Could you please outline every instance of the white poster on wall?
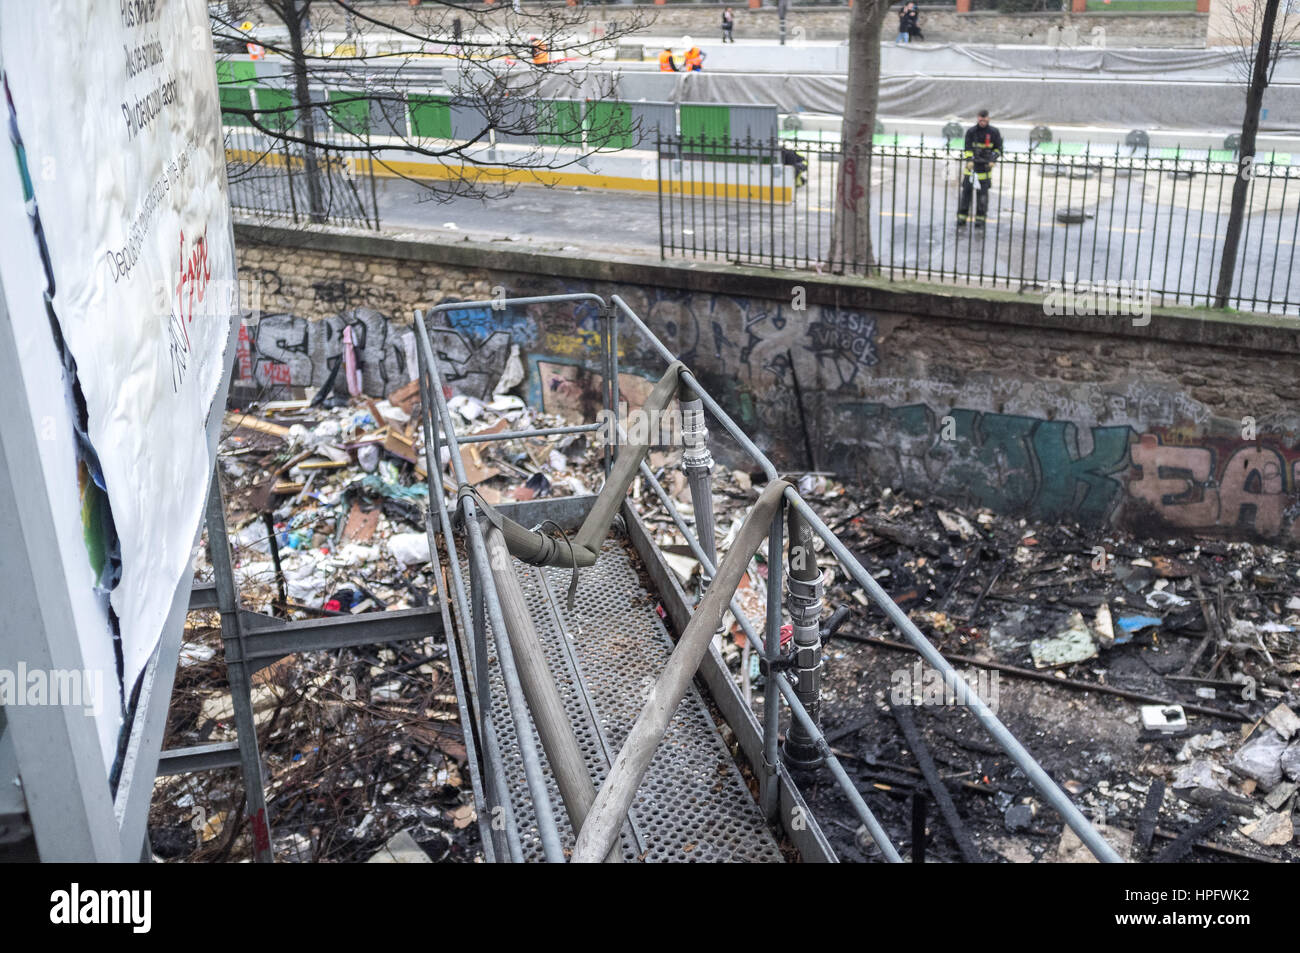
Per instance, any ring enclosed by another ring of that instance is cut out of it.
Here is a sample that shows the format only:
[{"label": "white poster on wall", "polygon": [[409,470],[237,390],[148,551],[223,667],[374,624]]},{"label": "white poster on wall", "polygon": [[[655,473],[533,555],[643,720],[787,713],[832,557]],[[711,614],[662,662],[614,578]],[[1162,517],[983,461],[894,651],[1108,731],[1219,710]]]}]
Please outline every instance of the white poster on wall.
[{"label": "white poster on wall", "polygon": [[9,316],[18,334],[20,356],[66,577],[48,584],[68,588],[90,683],[101,678],[103,697],[99,721],[106,768],[113,764],[138,680],[155,648],[181,578],[186,577],[212,468],[204,430],[223,370],[233,311],[238,305],[218,99],[205,0],[45,0],[39,3],[0,3],[0,47],[7,145],[0,171],[0,269]]}]

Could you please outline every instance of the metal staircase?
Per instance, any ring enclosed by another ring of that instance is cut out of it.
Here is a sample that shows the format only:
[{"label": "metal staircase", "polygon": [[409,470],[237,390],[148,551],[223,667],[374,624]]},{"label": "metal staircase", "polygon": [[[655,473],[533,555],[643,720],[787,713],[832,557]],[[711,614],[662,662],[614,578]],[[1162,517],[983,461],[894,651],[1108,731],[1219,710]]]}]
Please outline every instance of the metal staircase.
[{"label": "metal staircase", "polygon": [[[576,294],[448,304],[416,316],[433,555],[449,584],[441,595],[458,683],[470,721],[465,726],[485,855],[492,861],[778,861],[781,838],[804,860],[837,860],[795,783],[813,770],[831,775],[887,861],[902,860],[819,730],[822,581],[812,550],[816,536],[932,668],[959,686],[961,678],[801,497],[621,298]],[[603,419],[576,426],[458,437],[449,411],[428,320],[441,311],[571,302],[599,308]],[[468,483],[459,452],[463,442],[600,431],[606,436],[605,484],[600,494],[489,507]],[[619,329],[642,335],[668,366],[642,410],[656,414],[677,397],[694,520],[687,521],[646,463],[650,444],[631,444],[608,426],[618,407]],[[706,416],[733,439],[768,479],[737,537],[720,561],[714,552]],[[657,494],[703,567],[708,585],[697,605],[684,594],[627,496],[637,475]],[[1100,860],[1119,861],[1114,851],[972,689],[965,697],[976,718]],[[714,647],[714,635],[727,607],[763,658],[767,672],[761,726]],[[739,577],[764,538],[769,572],[765,619],[750,620],[733,599]],[[720,735],[713,713],[734,732],[742,760],[757,782],[756,800]],[[438,462],[443,445],[448,449],[457,492],[445,491]],[[781,654],[779,632],[786,616],[794,627],[791,652]]]}]

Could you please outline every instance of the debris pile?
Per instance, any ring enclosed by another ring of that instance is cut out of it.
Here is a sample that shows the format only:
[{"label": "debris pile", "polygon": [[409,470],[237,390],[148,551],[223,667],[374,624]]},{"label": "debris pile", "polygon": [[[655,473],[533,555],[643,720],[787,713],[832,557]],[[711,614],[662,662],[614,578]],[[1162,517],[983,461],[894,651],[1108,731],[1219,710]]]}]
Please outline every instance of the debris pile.
[{"label": "debris pile", "polygon": [[[1149,540],[1068,525],[1045,526],[805,474],[799,490],[890,595],[1123,854],[1135,860],[1296,860],[1295,820],[1300,757],[1300,554],[1262,544],[1203,538]],[[431,567],[419,390],[410,384],[379,400],[276,402],[230,414],[220,460],[237,578],[245,607],[289,619],[428,606],[443,584]],[[471,859],[478,853],[477,828],[445,646],[425,642],[290,657],[259,673],[254,688],[278,858],[300,860],[419,859]],[[823,730],[900,849],[934,860],[1085,861],[1092,856],[974,719],[959,694],[926,669],[884,614],[817,543],[826,586]],[[602,449],[588,433],[462,444],[466,477],[488,503],[597,492],[603,480]],[[238,771],[160,779],[152,830],[159,855],[188,859],[248,856]],[[232,737],[215,616],[188,632],[166,746],[179,747]],[[564,425],[505,394],[488,401],[447,394],[458,433],[480,434]],[[688,591],[703,584],[698,562],[656,493],[637,479],[631,494],[667,561]],[[810,802],[833,846],[847,860],[878,856],[833,784],[812,784]],[[712,478],[719,555],[734,540],[762,477],[717,467]],[[720,647],[745,693],[761,709],[759,659],[730,618]],[[649,461],[685,519],[694,517],[679,452],[652,453]],[[737,594],[751,620],[763,619],[768,568],[760,548]],[[443,447],[440,478],[454,497],[455,485]],[[927,835],[913,843],[918,816]]]},{"label": "debris pile", "polygon": [[[413,382],[393,392],[386,400],[356,400],[331,410],[310,406],[309,400],[277,402],[226,417],[230,430],[223,444],[220,466],[234,488],[227,490],[227,507],[237,581],[250,609],[296,613],[327,611],[359,612],[424,605],[435,582],[424,574],[431,557],[424,522],[429,502],[417,383]],[[465,443],[460,450],[467,478],[487,503],[592,492],[591,480],[598,470],[586,462],[595,451],[583,433],[491,443]],[[561,425],[559,420],[530,410],[518,397],[500,395],[489,402],[459,395],[448,400],[459,435],[488,434]],[[439,447],[444,488],[454,498],[448,447]]]},{"label": "debris pile", "polygon": [[[244,608],[287,620],[429,606],[442,583],[433,570],[425,520],[429,505],[418,383],[412,382],[379,399],[279,400],[229,412],[219,458],[235,576]],[[477,826],[446,646],[427,640],[287,657],[255,674],[252,694],[260,746],[268,772],[266,791],[277,860],[346,862],[410,856],[410,841],[393,841],[403,831],[433,860],[471,860],[479,853]],[[152,842],[159,858],[192,860],[241,859],[252,855],[243,806],[243,783],[237,769],[159,778],[151,821]],[[591,492],[602,474],[595,446],[581,433],[497,443],[466,443],[461,451],[467,478],[489,503]],[[226,681],[217,614],[193,613],[183,646],[164,747],[175,748],[234,739],[234,713]],[[499,395],[490,401],[447,395],[459,434],[547,428],[564,422],[530,410],[519,398]],[[196,552],[196,576],[212,577],[205,544]],[[454,497],[455,483],[442,447],[444,488]]]},{"label": "debris pile", "polygon": [[[1262,544],[1211,539],[1141,540],[1113,531],[1050,526],[903,497],[888,489],[846,486],[820,473],[801,478],[800,491],[899,605],[1054,777],[1133,859],[1300,859],[1294,835],[1300,763],[1300,553]],[[835,633],[824,630],[824,731],[864,789],[882,791],[896,844],[910,842],[912,794],[937,799],[917,760],[932,756],[944,769],[943,783],[963,804],[959,830],[932,817],[930,855],[960,861],[964,845],[977,844],[984,859],[1077,860],[1092,857],[1074,838],[951,690],[912,653],[904,638],[817,540],[826,582],[825,620],[835,614]],[[714,499],[721,552],[752,502],[759,475],[716,469]],[[858,841],[856,819],[826,784],[813,805],[841,827],[845,857],[876,856]],[[732,625],[722,650],[747,693],[762,680],[738,627]],[[656,497],[647,493],[649,523],[670,552],[685,543]],[[751,564],[752,619],[761,622],[767,569],[761,549]],[[899,734],[899,708],[911,709],[928,753],[922,755]],[[679,554],[677,572],[699,583],[698,563]],[[676,505],[689,515],[689,491],[672,483]]]},{"label": "debris pile", "polygon": [[[445,648],[428,640],[398,645],[289,656],[254,675],[252,697],[265,773],[265,791],[272,823],[272,849],[278,862],[358,862],[372,858],[396,832],[406,831],[431,860],[472,860],[478,852],[476,818],[465,761],[466,755]],[[163,860],[221,861],[251,858],[252,846],[240,771],[234,769],[159,778],[149,821],[154,855]],[[187,652],[179,668],[169,720],[167,748],[234,740],[233,707],[225,680],[219,629],[212,625],[187,631]]]}]

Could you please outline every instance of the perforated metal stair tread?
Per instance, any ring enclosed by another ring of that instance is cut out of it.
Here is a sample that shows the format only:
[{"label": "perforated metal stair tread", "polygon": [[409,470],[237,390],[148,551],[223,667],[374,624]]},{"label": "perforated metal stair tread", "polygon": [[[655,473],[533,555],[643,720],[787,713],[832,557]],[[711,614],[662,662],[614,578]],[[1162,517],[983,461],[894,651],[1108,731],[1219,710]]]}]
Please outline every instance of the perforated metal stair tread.
[{"label": "perforated metal stair tread", "polygon": [[[596,566],[582,570],[572,618],[565,607],[571,570],[554,568],[540,569],[516,563],[529,610],[595,784],[599,786],[674,646],[655,609],[657,600],[645,589],[624,539],[607,540]],[[624,860],[652,862],[782,862],[780,850],[693,684],[677,711],[641,785],[622,838]],[[519,825],[526,861],[542,861],[543,855],[490,630],[492,711],[500,734],[509,791]],[[571,848],[574,836],[548,768],[546,781],[564,845]]]}]

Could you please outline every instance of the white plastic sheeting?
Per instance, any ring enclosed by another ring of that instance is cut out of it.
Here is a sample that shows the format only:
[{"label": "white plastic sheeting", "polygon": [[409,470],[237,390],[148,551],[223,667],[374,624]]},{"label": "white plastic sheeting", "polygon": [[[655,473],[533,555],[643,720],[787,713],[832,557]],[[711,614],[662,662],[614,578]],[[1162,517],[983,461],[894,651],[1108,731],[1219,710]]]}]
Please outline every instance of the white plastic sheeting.
[{"label": "white plastic sheeting", "polygon": [[[880,77],[879,114],[942,121],[955,117],[972,119],[977,108],[989,108],[996,120],[1141,128],[1239,129],[1245,102],[1244,87],[1223,80],[1163,82],[1146,79],[1098,79],[1079,77],[1039,78],[991,73],[986,77],[887,75]],[[626,101],[648,100],[683,103],[775,104],[782,113],[806,112],[836,114],[842,113],[847,78],[837,74],[696,73],[683,80],[674,74],[637,73],[620,77],[618,95]],[[1268,132],[1300,132],[1300,85],[1278,84],[1266,89],[1261,130]]]},{"label": "white plastic sheeting", "polygon": [[[0,268],[9,315],[18,331],[24,380],[41,444],[41,460],[59,539],[27,541],[28,546],[58,544],[66,578],[49,580],[50,592],[65,586],[77,623],[86,668],[103,670],[110,697],[99,723],[106,766],[111,766],[123,723],[123,706],[156,646],[179,583],[186,577],[212,467],[203,430],[218,386],[237,296],[219,110],[206,5],[202,0],[48,0],[0,5],[0,56],[25,157],[7,141],[0,176]],[[97,594],[78,499],[78,457],[72,396],[84,396],[89,441],[97,458],[119,542],[122,575],[107,597]],[[75,362],[75,377],[61,368],[52,321]],[[44,303],[49,287],[36,226],[39,222],[52,276],[51,318]],[[108,605],[120,624],[120,648],[114,648]],[[25,168],[35,200],[25,204],[21,177]]]}]

